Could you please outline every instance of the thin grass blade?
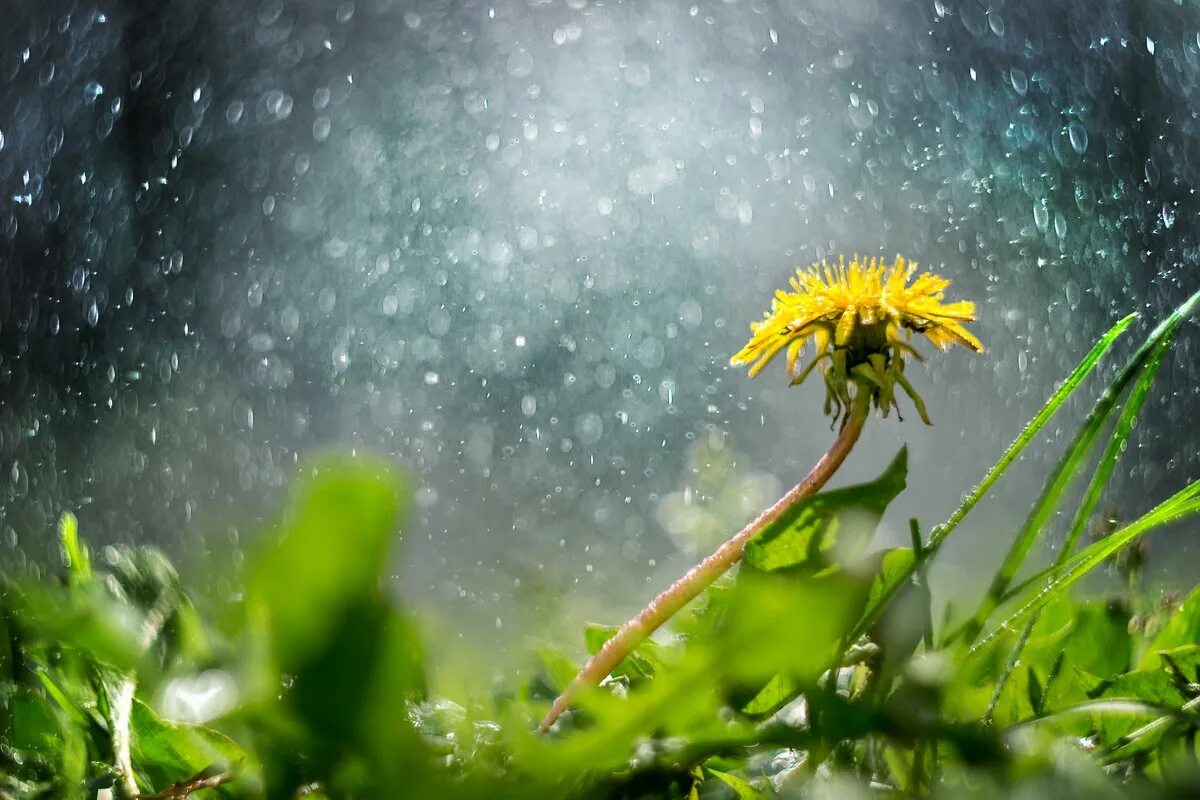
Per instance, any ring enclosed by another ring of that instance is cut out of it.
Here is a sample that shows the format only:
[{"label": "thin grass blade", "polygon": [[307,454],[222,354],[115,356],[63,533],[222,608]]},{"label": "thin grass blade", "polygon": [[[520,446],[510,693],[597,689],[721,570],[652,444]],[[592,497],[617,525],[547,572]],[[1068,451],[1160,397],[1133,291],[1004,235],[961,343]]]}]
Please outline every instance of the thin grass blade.
[{"label": "thin grass blade", "polygon": [[1130,314],[1116,323],[1105,333],[1029,422],[978,484],[970,492],[945,523],[934,528],[920,558],[914,560],[907,572],[896,576],[896,581],[884,589],[866,611],[863,618],[856,627],[849,640],[853,641],[872,626],[900,588],[904,586],[928,558],[933,555],[949,535],[998,480],[1029,443],[1061,407],[1094,369],[1100,360],[1138,315]]},{"label": "thin grass blade", "polygon": [[989,588],[974,615],[964,626],[961,640],[964,645],[971,645],[982,630],[986,620],[999,605],[1008,588],[1046,527],[1047,522],[1067,493],[1121,397],[1137,375],[1168,343],[1179,325],[1189,316],[1200,300],[1198,291],[1163,320],[1151,333],[1105,390],[1085,419],[1045,484],[1035,504],[996,573]]},{"label": "thin grass blade", "polygon": [[974,487],[960,505],[943,524],[935,527],[931,533],[930,547],[937,547],[961,522],[1016,459],[1033,438],[1074,392],[1121,335],[1137,317],[1136,313],[1123,318],[1107,331],[1025,427],[1000,458],[988,471],[978,485]]},{"label": "thin grass blade", "polygon": [[[1161,366],[1163,356],[1173,338],[1169,334],[1158,343],[1129,395],[1103,453],[1074,516],[1063,546],[1055,560],[1052,570],[1060,568],[1072,555],[1084,528],[1092,514],[1124,448]],[[1020,657],[1039,615],[1035,612],[1028,620],[996,682],[991,703],[985,718],[989,720],[1013,671],[1020,662]],[[1003,592],[997,599],[997,605],[1004,601]]]},{"label": "thin grass blade", "polygon": [[1033,598],[1002,622],[985,637],[971,647],[970,653],[976,653],[990,645],[1003,631],[1012,630],[1068,589],[1090,571],[1101,564],[1123,547],[1155,528],[1200,512],[1200,480],[1191,484],[1126,527],[1084,549],[1061,568],[1061,573],[1056,577],[1052,575]]}]

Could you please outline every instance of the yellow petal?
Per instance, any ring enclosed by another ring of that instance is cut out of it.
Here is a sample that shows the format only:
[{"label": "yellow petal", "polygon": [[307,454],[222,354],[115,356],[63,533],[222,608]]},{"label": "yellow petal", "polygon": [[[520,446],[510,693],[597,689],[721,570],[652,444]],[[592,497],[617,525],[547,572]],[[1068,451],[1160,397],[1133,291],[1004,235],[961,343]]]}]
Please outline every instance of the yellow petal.
[{"label": "yellow petal", "polygon": [[857,314],[853,305],[844,310],[837,324],[835,334],[835,344],[842,346],[847,344],[853,331],[855,325]]}]

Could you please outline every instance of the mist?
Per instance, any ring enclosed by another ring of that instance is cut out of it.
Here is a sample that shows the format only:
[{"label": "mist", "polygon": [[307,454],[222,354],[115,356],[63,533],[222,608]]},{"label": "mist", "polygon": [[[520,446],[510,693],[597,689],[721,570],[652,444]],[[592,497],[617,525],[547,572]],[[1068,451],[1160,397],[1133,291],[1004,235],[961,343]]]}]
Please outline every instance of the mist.
[{"label": "mist", "polygon": [[[101,2],[16,3],[0,43],[0,561],[21,569],[55,562],[54,520],[70,508],[93,542],[154,542],[186,560],[216,559],[206,576],[217,588],[235,585],[240,551],[275,514],[304,458],[325,449],[380,453],[406,465],[416,491],[395,569],[395,589],[446,622],[446,636],[515,647],[531,627],[620,620],[805,472],[833,438],[817,381],[796,389],[772,371],[753,381],[727,363],[795,267],[838,254],[903,255],[952,279],[951,297],[977,301],[983,356],[956,352],[913,371],[935,423],[873,419],[838,482],[871,478],[907,442],[911,484],[885,519],[884,538],[905,541],[911,516],[927,528],[943,519],[1102,332],[1134,310],[1139,333],[1197,287],[1200,19],[1187,4],[1095,2],[613,2]],[[1107,502],[1129,519],[1200,472],[1194,324],[1182,329]],[[1003,550],[1039,485],[1028,469],[981,508],[941,567],[947,588],[969,583],[970,566]],[[1150,569],[1195,574],[1189,530],[1155,540]],[[1053,464],[1053,430],[1028,459]],[[705,510],[721,491],[744,516]]]}]

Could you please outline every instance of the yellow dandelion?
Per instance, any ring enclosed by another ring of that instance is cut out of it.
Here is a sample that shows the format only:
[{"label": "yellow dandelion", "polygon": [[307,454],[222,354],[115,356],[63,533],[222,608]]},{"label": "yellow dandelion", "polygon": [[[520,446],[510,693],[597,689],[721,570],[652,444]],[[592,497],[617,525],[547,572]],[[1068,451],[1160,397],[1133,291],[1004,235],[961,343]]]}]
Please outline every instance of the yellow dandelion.
[{"label": "yellow dandelion", "polygon": [[[972,301],[941,302],[950,281],[927,271],[909,283],[917,267],[898,255],[893,264],[877,258],[861,261],[856,254],[848,265],[843,258],[833,268],[823,260],[806,270],[799,268],[790,282],[792,291],[779,290],[762,322],[751,323],[753,334],[748,344],[731,359],[732,365],[750,365],[749,376],[755,376],[785,347],[787,366],[793,385],[801,383],[818,364],[825,363],[824,375],[827,388],[826,412],[838,416],[850,403],[849,385],[854,384],[866,391],[885,416],[895,403],[893,389],[898,383],[912,399],[922,419],[930,423],[922,401],[903,373],[905,356],[921,357],[911,345],[912,333],[924,334],[939,349],[948,350],[957,342],[980,354],[984,346],[962,325],[975,319]],[[816,353],[798,374],[795,369],[810,339]]]}]

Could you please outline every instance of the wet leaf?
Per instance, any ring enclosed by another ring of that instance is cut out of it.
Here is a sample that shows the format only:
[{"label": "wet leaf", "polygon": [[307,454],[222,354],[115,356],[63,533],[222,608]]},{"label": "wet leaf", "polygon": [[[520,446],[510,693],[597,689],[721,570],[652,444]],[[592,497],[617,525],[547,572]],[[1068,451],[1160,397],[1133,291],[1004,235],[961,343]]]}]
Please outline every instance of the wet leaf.
[{"label": "wet leaf", "polygon": [[835,561],[846,562],[853,559],[867,546],[884,511],[904,487],[907,473],[907,450],[903,447],[882,474],[872,482],[819,493],[796,503],[747,543],[744,553],[745,563],[756,570],[769,571],[794,568],[819,569]]}]

